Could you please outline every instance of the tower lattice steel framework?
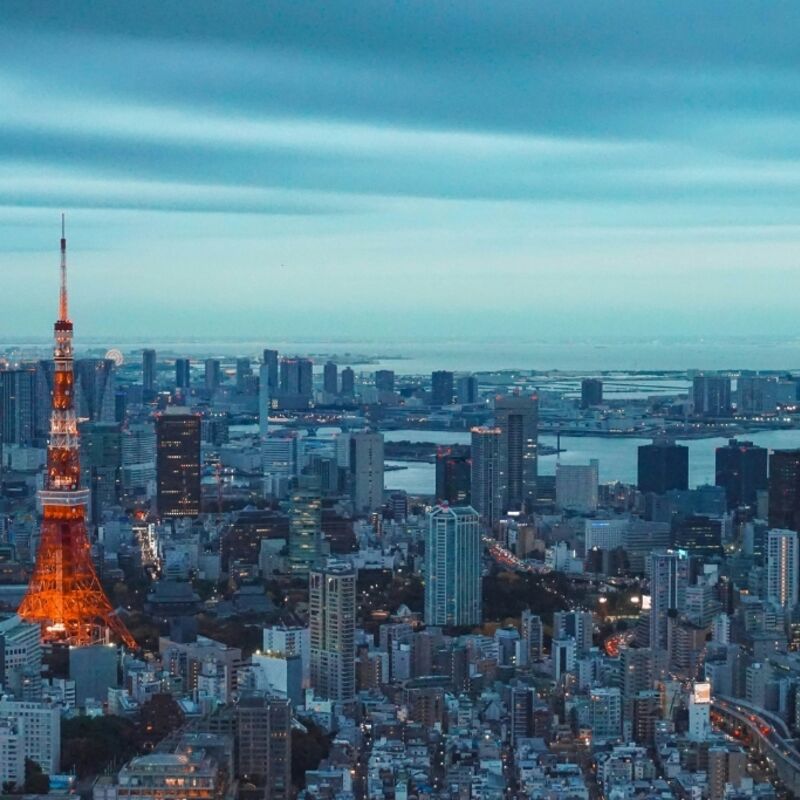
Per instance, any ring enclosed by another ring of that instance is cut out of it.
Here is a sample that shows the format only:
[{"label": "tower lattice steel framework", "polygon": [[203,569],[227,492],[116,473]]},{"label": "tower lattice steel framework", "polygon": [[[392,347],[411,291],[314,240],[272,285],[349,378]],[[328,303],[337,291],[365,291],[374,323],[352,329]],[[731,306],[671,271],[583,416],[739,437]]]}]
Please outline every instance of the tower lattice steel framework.
[{"label": "tower lattice steel framework", "polygon": [[80,487],[79,439],[74,405],[73,324],[69,319],[66,277],[66,240],[62,216],[59,315],[54,327],[55,340],[51,422],[44,487],[39,494],[43,511],[40,540],[33,575],[18,612],[24,620],[41,624],[44,642],[84,645],[115,639],[130,647],[135,647],[135,641],[123,623],[116,615],[101,585],[92,561],[85,520],[88,490]]}]

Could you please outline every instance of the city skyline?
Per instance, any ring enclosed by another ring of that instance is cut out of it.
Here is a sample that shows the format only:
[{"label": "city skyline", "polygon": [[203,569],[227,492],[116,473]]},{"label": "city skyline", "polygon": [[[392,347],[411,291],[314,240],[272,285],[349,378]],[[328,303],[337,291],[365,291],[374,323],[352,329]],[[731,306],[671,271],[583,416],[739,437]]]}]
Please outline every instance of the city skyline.
[{"label": "city skyline", "polygon": [[[646,2],[589,9],[574,3],[505,6],[410,4],[387,11],[369,4],[356,16],[348,3],[253,6],[200,4],[191,16],[151,3],[94,14],[86,3],[61,11],[36,3],[6,5],[0,64],[0,96],[4,101],[0,267],[14,304],[4,318],[3,335],[36,336],[50,320],[51,235],[61,209],[69,214],[75,306],[87,335],[336,335],[388,339],[400,333],[477,338],[502,331],[510,336],[639,334],[644,324],[653,334],[791,334],[795,329],[793,308],[796,186],[796,9],[781,2],[757,15],[747,3],[672,4]],[[109,313],[109,298],[123,298],[128,314],[122,320]]]}]

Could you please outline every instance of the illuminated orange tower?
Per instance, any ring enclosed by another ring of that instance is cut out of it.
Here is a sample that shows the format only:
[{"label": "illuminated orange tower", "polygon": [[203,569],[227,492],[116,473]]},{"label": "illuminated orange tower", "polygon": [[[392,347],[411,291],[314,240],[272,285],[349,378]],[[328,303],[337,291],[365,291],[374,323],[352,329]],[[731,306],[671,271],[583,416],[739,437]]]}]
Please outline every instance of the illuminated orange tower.
[{"label": "illuminated orange tower", "polygon": [[123,623],[116,615],[101,585],[92,561],[85,521],[88,490],[80,487],[79,439],[74,404],[73,351],[72,347],[73,325],[68,316],[66,276],[66,240],[62,215],[61,262],[61,282],[58,319],[55,324],[54,369],[51,422],[44,489],[39,494],[43,510],[40,541],[33,575],[18,612],[24,620],[41,624],[43,641],[76,645],[86,645],[116,639],[133,648],[135,642]]}]

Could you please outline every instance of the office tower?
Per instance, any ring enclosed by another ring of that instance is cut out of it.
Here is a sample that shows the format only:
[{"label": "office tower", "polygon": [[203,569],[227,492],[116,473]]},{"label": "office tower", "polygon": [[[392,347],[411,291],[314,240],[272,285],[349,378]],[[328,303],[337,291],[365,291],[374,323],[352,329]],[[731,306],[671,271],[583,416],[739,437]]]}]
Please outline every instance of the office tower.
[{"label": "office tower", "polygon": [[272,399],[272,393],[270,388],[269,365],[262,363],[259,367],[258,409],[259,427],[259,435],[262,440],[268,436],[269,430],[269,414],[271,409]]},{"label": "office tower", "polygon": [[39,625],[26,622],[17,615],[12,615],[0,620],[0,684],[4,693],[11,695],[14,700],[37,701],[41,699],[42,650]]},{"label": "office tower", "polygon": [[800,564],[798,557],[798,533],[792,530],[778,529],[770,529],[767,535],[767,552],[766,561],[767,579],[766,596],[768,600],[789,610],[793,609],[798,604],[798,571]]},{"label": "office tower", "polygon": [[560,509],[582,513],[592,513],[597,510],[598,502],[599,466],[598,460],[592,459],[588,465],[570,465],[558,463],[556,467],[556,504]]},{"label": "office tower", "polygon": [[603,401],[603,384],[602,380],[593,378],[586,378],[581,380],[581,409],[587,409],[596,406],[602,405]]},{"label": "office tower", "polygon": [[288,477],[295,475],[298,470],[298,444],[299,438],[296,431],[279,430],[270,433],[261,442],[262,460],[262,468],[265,473],[282,475]]},{"label": "office tower", "polygon": [[189,390],[191,383],[190,359],[186,358],[177,358],[175,362],[175,376],[176,388],[179,390]]},{"label": "office tower", "polygon": [[575,670],[576,654],[576,644],[574,639],[569,638],[553,638],[551,646],[551,654],[553,674],[553,678],[557,683],[567,676],[573,674]]},{"label": "office tower", "polygon": [[36,434],[36,371],[32,369],[0,370],[0,444],[12,444],[28,448],[33,445]]},{"label": "office tower", "polygon": [[143,398],[149,399],[155,396],[156,392],[156,373],[157,355],[155,349],[142,349],[142,386]]},{"label": "office tower", "polygon": [[92,421],[107,422],[116,422],[115,383],[115,363],[109,359],[80,359],[75,362],[74,377],[74,394],[76,411],[79,418],[87,418]]},{"label": "office tower", "polygon": [[248,781],[264,789],[263,800],[291,800],[291,742],[292,710],[290,701],[264,692],[244,692],[236,706],[237,775],[247,776]]},{"label": "office tower", "polygon": [[282,358],[279,365],[280,389],[279,395],[282,405],[288,408],[308,408],[313,398],[313,363],[307,358]]},{"label": "office tower", "polygon": [[83,478],[82,484],[90,489],[90,499],[91,519],[96,523],[102,519],[102,510],[118,504],[121,490],[122,440],[120,426],[115,423],[88,422],[79,424],[81,473]]},{"label": "office tower", "polygon": [[711,704],[711,685],[707,683],[694,683],[693,688],[689,696],[689,722],[688,737],[691,742],[706,742],[711,734],[710,712]]},{"label": "office tower", "polygon": [[448,626],[480,625],[482,617],[482,588],[481,557],[482,545],[478,513],[471,507],[437,506],[429,514],[425,546],[425,621],[427,625]]},{"label": "office tower", "polygon": [[500,470],[500,448],[502,435],[499,428],[476,427],[471,430],[471,504],[478,512],[485,525],[492,526],[499,520],[502,513],[502,492]]},{"label": "office tower", "polygon": [[35,761],[46,775],[53,775],[59,772],[60,766],[61,738],[61,724],[60,709],[57,704],[18,701],[0,698],[0,720],[17,725],[22,734],[22,745],[24,749],[24,758]]},{"label": "office tower", "polygon": [[355,374],[352,368],[348,366],[341,371],[341,395],[345,397],[355,397]]},{"label": "office tower", "polygon": [[768,488],[767,472],[768,450],[750,442],[731,439],[727,445],[716,449],[715,458],[716,463],[715,478],[716,485],[725,488],[728,507],[734,509],[743,505],[753,506],[756,504],[757,492]]},{"label": "office tower", "polygon": [[454,392],[454,376],[452,372],[440,370],[441,371],[434,371],[431,376],[431,406],[436,407],[447,406],[453,404]]},{"label": "office tower", "polygon": [[690,560],[688,554],[682,551],[670,550],[658,550],[650,553],[649,566],[651,605],[649,617],[650,627],[650,648],[655,649],[668,650],[668,620],[671,611],[684,612],[686,593],[690,580]]},{"label": "office tower", "polygon": [[133,423],[124,428],[121,435],[121,477],[122,489],[127,497],[147,494],[151,485],[154,489],[156,477],[156,436],[154,424],[146,423]]},{"label": "office tower", "polygon": [[268,384],[270,392],[273,396],[278,390],[280,385],[279,368],[279,355],[278,351],[270,349],[264,349],[262,356],[262,365],[267,367]]},{"label": "office tower", "polygon": [[375,371],[375,386],[378,392],[385,392],[389,393],[394,392],[395,386],[395,374],[393,370],[383,369]]},{"label": "office tower", "polygon": [[219,359],[211,358],[205,359],[205,390],[210,396],[216,391],[220,384],[222,379],[221,370],[221,365]]},{"label": "office tower", "polygon": [[522,612],[521,619],[521,628],[522,650],[525,659],[524,663],[531,663],[540,660],[544,654],[543,624],[541,618],[538,614],[534,614],[529,608]]},{"label": "office tower", "polygon": [[639,446],[638,451],[638,487],[641,492],[651,492],[657,494],[662,494],[673,489],[680,490],[688,490],[688,448],[665,439],[655,439],[652,444]]},{"label": "office tower", "polygon": [[534,395],[512,394],[514,395],[498,395],[495,399],[495,426],[501,430],[500,445],[500,488],[502,500],[502,511],[515,510],[532,511],[536,498],[538,431],[538,398]]},{"label": "office tower", "polygon": [[589,690],[589,718],[593,741],[597,743],[617,739],[621,736],[622,728],[622,706],[620,690],[616,687],[596,687]]},{"label": "office tower", "polygon": [[235,362],[236,386],[237,391],[241,392],[245,391],[247,384],[247,379],[253,375],[251,362],[249,357],[238,357]]},{"label": "office tower", "polygon": [[704,560],[716,558],[722,555],[722,520],[698,515],[689,515],[676,520],[674,524],[674,532],[673,543],[675,548],[686,551],[691,555]]},{"label": "office tower", "polygon": [[729,377],[716,375],[700,375],[693,378],[693,401],[695,416],[713,417],[726,417],[731,415],[731,381]]},{"label": "office tower", "polygon": [[43,640],[71,645],[84,645],[105,639],[112,633],[130,647],[135,643],[123,624],[116,616],[103,590],[92,562],[85,521],[88,491],[80,488],[79,438],[73,398],[73,325],[69,318],[66,276],[66,243],[62,218],[59,315],[54,327],[54,375],[51,426],[43,488],[39,493],[43,517],[34,571],[17,613],[24,621],[40,625]]},{"label": "office tower", "polygon": [[800,449],[793,450],[774,450],[769,457],[769,486],[768,517],[769,527],[800,531]]},{"label": "office tower", "polygon": [[339,390],[338,383],[338,368],[336,363],[332,361],[327,361],[323,368],[323,389],[326,394],[333,395],[337,395]]},{"label": "office tower", "polygon": [[311,675],[311,683],[316,695],[324,699],[348,703],[355,698],[355,599],[356,575],[351,565],[329,562],[327,566],[312,570],[309,577],[309,608]]},{"label": "office tower", "polygon": [[458,506],[470,504],[470,494],[472,466],[469,446],[451,446],[438,448],[436,458],[436,500]]},{"label": "office tower", "polygon": [[198,516],[201,510],[201,480],[200,467],[201,445],[200,429],[201,417],[178,407],[170,407],[156,418],[156,437],[157,509],[159,516]]},{"label": "office tower", "polygon": [[592,648],[593,638],[593,614],[589,611],[573,610],[575,611],[558,611],[553,614],[553,638],[571,638],[575,640],[577,658],[583,656]]},{"label": "office tower", "polygon": [[319,564],[322,554],[322,513],[319,480],[316,476],[300,475],[297,480],[298,486],[291,492],[289,515],[289,566],[292,576],[306,578],[311,568]]},{"label": "office tower", "polygon": [[458,403],[462,405],[467,405],[479,403],[479,386],[477,377],[470,375],[458,377],[456,388],[456,398]]},{"label": "office tower", "polygon": [[363,514],[376,511],[383,506],[384,475],[384,443],[383,434],[379,432],[360,431],[350,434],[350,468],[352,491],[352,500],[356,513]]}]

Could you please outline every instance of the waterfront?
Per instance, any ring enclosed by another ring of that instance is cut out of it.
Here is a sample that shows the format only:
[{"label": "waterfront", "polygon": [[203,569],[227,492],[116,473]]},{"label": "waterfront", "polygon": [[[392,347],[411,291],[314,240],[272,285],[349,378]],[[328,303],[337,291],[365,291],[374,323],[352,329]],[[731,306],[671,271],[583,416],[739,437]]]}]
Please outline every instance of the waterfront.
[{"label": "waterfront", "polygon": [[[539,472],[543,475],[553,475],[559,460],[565,464],[586,464],[592,458],[599,459],[600,482],[619,480],[626,483],[636,484],[637,450],[639,445],[649,443],[648,439],[595,437],[571,437],[561,436],[561,446],[565,451],[558,457],[554,454],[539,457]],[[435,490],[435,468],[434,464],[391,461],[386,464],[407,466],[407,469],[385,472],[385,485],[387,489],[402,489],[411,494],[433,494]],[[717,437],[705,439],[678,440],[689,448],[689,479],[691,487],[714,482],[716,448],[726,444],[728,439]],[[402,430],[386,432],[386,441],[426,441],[444,445],[468,444],[470,440],[469,432]],[[778,430],[755,433],[745,438],[769,449],[787,449],[800,447],[800,430]],[[540,443],[555,447],[556,437],[544,435],[540,437]]]}]

